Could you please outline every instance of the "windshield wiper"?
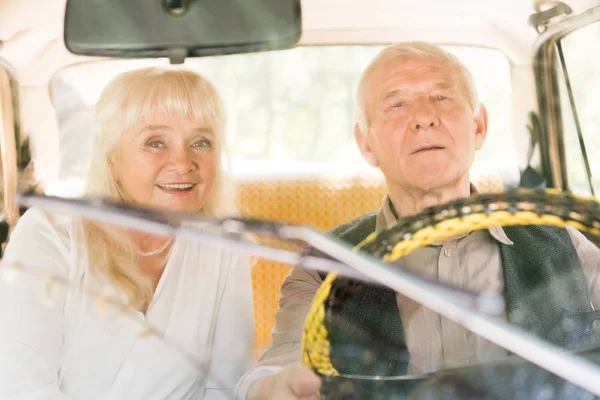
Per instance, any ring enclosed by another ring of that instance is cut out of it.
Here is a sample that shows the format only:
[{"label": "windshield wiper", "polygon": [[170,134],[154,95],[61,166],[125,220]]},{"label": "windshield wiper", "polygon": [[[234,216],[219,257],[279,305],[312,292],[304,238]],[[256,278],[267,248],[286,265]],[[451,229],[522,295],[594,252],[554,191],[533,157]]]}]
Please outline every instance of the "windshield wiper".
[{"label": "windshield wiper", "polygon": [[[376,270],[385,271],[393,276],[400,276],[399,280],[407,280],[426,291],[434,292],[445,301],[473,310],[496,315],[504,312],[504,302],[502,297],[492,293],[472,291],[437,281],[402,268],[402,264],[397,262],[393,264],[386,263],[363,252],[355,253],[350,246],[336,238],[308,227],[241,217],[232,217],[220,218],[207,215],[160,211],[102,199],[81,199],[19,193],[16,197],[18,204],[25,207],[37,207],[46,211],[69,215],[141,231],[162,235],[171,235],[194,242],[226,247],[254,256],[323,272],[335,272],[341,276],[375,284],[389,286],[389,282],[381,280],[377,274],[366,273],[353,264],[358,263],[366,268],[372,264],[377,266]],[[249,239],[252,234],[285,241],[290,241],[313,247],[317,252],[298,252],[286,249],[274,247]],[[210,229],[198,229],[201,225]],[[352,264],[347,263],[348,255]]]}]

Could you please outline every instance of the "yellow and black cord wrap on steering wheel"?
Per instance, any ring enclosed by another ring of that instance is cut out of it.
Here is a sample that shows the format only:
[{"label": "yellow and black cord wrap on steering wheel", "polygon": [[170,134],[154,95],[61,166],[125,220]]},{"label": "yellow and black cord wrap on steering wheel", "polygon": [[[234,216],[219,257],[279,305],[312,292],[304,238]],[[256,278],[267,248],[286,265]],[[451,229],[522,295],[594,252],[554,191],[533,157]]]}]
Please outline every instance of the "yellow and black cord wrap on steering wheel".
[{"label": "yellow and black cord wrap on steering wheel", "polygon": [[325,308],[324,304],[329,296],[332,283],[337,277],[337,273],[329,273],[317,292],[313,300],[309,313],[305,322],[305,327],[302,339],[302,349],[310,349],[310,351],[302,351],[303,363],[308,366],[310,366],[317,372],[322,375],[329,376],[335,376],[340,375],[333,366],[330,359],[330,344],[328,338],[328,333],[324,323],[325,315]]},{"label": "yellow and black cord wrap on steering wheel", "polygon": [[[536,225],[547,225],[559,227],[571,226],[588,235],[600,238],[600,202],[597,198],[580,196],[551,189],[543,191],[524,189],[518,189],[502,193],[480,194],[451,202],[441,206],[431,207],[416,215],[404,218],[392,228],[371,234],[354,248],[357,250],[363,250],[388,262],[393,262],[417,249],[444,239],[476,230],[486,229],[495,226]],[[337,276],[331,272],[322,284],[314,299],[305,323],[302,341],[302,352],[304,364],[323,376],[334,376],[339,375],[330,358],[331,345],[328,336],[328,323],[327,310],[334,302],[347,297],[341,296],[330,298]],[[337,285],[336,290],[344,290]],[[346,281],[348,286],[353,281]]]}]

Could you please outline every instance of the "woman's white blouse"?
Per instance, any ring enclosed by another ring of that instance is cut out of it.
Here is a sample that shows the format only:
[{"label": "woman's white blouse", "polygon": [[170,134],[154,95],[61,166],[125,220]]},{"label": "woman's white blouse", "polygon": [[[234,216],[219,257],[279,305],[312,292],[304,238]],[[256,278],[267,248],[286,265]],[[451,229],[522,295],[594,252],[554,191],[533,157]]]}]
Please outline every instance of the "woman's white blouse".
[{"label": "woman's white blouse", "polygon": [[[220,248],[176,240],[169,255],[168,262],[146,315],[133,310],[126,314],[104,305],[75,287],[52,285],[49,294],[46,280],[23,274],[11,275],[6,267],[0,268],[0,399],[88,400],[101,399],[204,399],[229,399],[237,381],[251,365],[254,330],[250,265],[248,257]],[[106,281],[90,274],[81,221],[75,218],[48,215],[37,209],[30,209],[22,217],[11,237],[2,262],[14,262],[41,269],[46,276],[59,275],[80,285],[113,296],[120,296]],[[155,335],[144,335],[141,329],[145,321],[166,337],[166,341]],[[205,364],[205,373],[199,373],[197,364]]]}]

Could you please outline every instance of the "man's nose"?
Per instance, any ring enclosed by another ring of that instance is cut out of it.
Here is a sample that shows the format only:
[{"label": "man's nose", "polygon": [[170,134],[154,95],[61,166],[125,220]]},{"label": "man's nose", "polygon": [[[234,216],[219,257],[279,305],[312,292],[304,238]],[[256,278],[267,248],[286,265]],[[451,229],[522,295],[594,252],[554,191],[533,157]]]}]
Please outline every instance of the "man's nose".
[{"label": "man's nose", "polygon": [[171,154],[170,165],[170,169],[182,175],[190,172],[194,171],[197,167],[192,154],[192,150],[187,148],[180,149],[174,149]]},{"label": "man's nose", "polygon": [[412,129],[417,132],[425,130],[437,128],[439,126],[440,122],[438,115],[434,106],[428,101],[423,102],[416,103],[413,113],[413,118],[411,124]]}]

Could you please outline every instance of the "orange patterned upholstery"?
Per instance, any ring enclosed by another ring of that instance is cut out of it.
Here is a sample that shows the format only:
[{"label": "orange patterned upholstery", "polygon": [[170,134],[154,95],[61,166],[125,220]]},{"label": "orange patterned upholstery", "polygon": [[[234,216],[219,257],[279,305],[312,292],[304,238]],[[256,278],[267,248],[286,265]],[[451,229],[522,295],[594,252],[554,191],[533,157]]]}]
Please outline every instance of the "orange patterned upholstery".
[{"label": "orange patterned upholstery", "polygon": [[473,182],[481,194],[482,193],[499,193],[505,191],[505,185],[503,181],[502,175],[500,173],[488,172],[488,173],[473,177]]},{"label": "orange patterned upholstery", "polygon": [[[364,214],[379,209],[383,198],[386,192],[383,180],[379,178],[358,177],[332,180],[313,178],[297,178],[257,181],[247,181],[238,183],[238,202],[242,215],[261,219],[285,221],[291,223],[311,226],[322,230],[326,230]],[[271,330],[274,324],[274,315],[278,308],[281,285],[291,266],[260,259],[254,267],[252,273],[256,330],[255,343],[255,355],[259,356],[271,341]],[[504,187],[499,177],[493,176],[480,179],[475,182],[481,192],[493,192],[502,191]]]}]

